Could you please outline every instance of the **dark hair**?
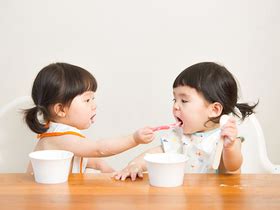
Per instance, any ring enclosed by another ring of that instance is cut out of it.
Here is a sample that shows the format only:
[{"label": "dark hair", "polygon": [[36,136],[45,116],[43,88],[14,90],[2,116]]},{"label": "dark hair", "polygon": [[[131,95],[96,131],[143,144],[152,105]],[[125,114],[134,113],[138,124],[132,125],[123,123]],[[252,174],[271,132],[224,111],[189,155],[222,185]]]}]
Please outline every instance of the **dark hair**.
[{"label": "dark hair", "polygon": [[[253,109],[257,106],[258,102],[251,106],[247,103],[237,103],[238,97],[238,89],[237,84],[233,76],[225,67],[212,62],[203,62],[192,65],[180,73],[175,80],[173,84],[173,88],[180,86],[188,86],[194,88],[203,95],[206,100],[210,103],[219,102],[223,106],[222,115],[232,113],[239,117],[243,120],[248,116],[253,113],[254,113]],[[220,116],[209,120],[214,122],[218,122]],[[242,116],[236,111],[235,107],[238,108]]]},{"label": "dark hair", "polygon": [[[32,97],[35,107],[25,110],[24,111],[24,117],[27,124],[31,130],[38,134],[46,132],[47,128],[46,124],[51,120],[50,111],[50,106],[59,103],[69,106],[74,98],[79,95],[86,91],[91,91],[95,92],[97,88],[97,82],[93,75],[86,70],[80,67],[73,65],[65,63],[53,63],[43,68],[38,74],[35,79],[33,83],[32,92]],[[42,114],[43,121],[38,119],[38,115]]]}]

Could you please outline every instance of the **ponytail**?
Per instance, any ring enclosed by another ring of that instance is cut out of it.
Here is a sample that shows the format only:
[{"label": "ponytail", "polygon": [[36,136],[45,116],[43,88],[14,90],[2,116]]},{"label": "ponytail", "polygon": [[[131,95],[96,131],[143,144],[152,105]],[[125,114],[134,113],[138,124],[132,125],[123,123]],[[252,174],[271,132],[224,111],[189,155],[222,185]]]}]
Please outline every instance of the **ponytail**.
[{"label": "ponytail", "polygon": [[30,129],[34,132],[38,134],[40,134],[46,132],[48,128],[47,129],[46,125],[41,122],[40,121],[38,118],[38,114],[42,114],[44,120],[49,118],[49,116],[48,112],[46,108],[42,106],[35,106],[35,107],[28,109],[24,110],[24,119]]},{"label": "ponytail", "polygon": [[256,112],[254,110],[257,105],[258,105],[259,101],[257,103],[251,106],[247,103],[237,103],[236,106],[239,110],[242,116],[239,116],[239,113],[236,113],[236,111],[233,111],[234,114],[240,117],[241,117],[242,121],[243,120],[250,115]]}]

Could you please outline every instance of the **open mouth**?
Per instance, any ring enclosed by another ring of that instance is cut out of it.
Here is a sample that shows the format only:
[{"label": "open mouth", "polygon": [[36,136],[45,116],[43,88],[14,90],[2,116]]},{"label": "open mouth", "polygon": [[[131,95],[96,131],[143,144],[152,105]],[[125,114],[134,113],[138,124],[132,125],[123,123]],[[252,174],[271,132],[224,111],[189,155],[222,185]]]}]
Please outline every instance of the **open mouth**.
[{"label": "open mouth", "polygon": [[178,126],[181,127],[183,126],[183,121],[178,117],[176,117],[177,123],[178,121]]},{"label": "open mouth", "polygon": [[93,122],[96,115],[95,113],[94,115],[89,119]]}]

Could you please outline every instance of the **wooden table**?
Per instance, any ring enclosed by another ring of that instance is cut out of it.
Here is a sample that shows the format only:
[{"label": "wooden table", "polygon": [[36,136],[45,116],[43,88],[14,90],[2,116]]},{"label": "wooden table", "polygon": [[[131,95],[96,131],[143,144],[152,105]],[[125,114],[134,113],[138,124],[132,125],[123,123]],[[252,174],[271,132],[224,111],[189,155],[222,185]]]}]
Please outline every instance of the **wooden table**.
[{"label": "wooden table", "polygon": [[138,209],[142,210],[147,209],[155,210],[172,209],[176,210],[181,209],[228,209],[254,209],[270,210],[273,209],[280,209],[280,175],[218,175],[214,174],[210,175],[185,175],[184,185],[180,187],[170,188],[158,188],[150,186],[147,175],[143,180],[138,180],[134,182],[128,181],[116,181],[110,178],[110,174],[100,174],[70,175],[68,183],[52,185],[36,184],[32,175],[24,174],[0,174],[0,209],[6,210],[11,209],[74,209],[78,210],[91,209],[104,209],[108,210],[117,209],[125,209],[129,210]]}]

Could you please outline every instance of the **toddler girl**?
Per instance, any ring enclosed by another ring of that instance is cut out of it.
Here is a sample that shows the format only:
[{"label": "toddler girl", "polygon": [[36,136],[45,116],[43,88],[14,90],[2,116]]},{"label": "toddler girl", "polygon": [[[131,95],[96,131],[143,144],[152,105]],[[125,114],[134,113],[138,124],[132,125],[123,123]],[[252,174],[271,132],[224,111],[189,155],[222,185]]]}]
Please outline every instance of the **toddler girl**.
[{"label": "toddler girl", "polygon": [[[25,111],[25,120],[30,129],[38,134],[39,140],[34,150],[67,150],[73,152],[74,156],[72,173],[84,173],[86,168],[91,168],[99,170],[102,172],[111,172],[114,170],[101,159],[92,157],[101,157],[114,155],[141,144],[145,144],[151,142],[154,136],[152,129],[147,127],[138,130],[133,134],[123,137],[111,139],[93,141],[86,138],[80,131],[89,128],[95,119],[96,111],[96,105],[94,99],[95,92],[97,88],[97,83],[94,77],[87,71],[80,67],[65,63],[54,63],[43,68],[38,74],[33,84],[32,92],[32,96],[35,106]],[[31,170],[29,165],[29,172]]]},{"label": "toddler girl", "polygon": [[[173,114],[177,122],[180,122],[180,126],[158,134],[161,141],[161,145],[146,152],[149,153],[180,153],[185,154],[188,158],[185,171],[187,173],[211,173],[216,172],[220,173],[233,172],[238,172],[242,164],[241,141],[237,136],[238,133],[235,118],[231,117],[224,126],[220,129],[219,121],[221,116],[225,114],[231,114],[242,119],[253,113],[253,110],[257,104],[251,106],[246,103],[237,103],[238,95],[238,90],[236,82],[232,74],[224,67],[212,62],[204,62],[192,65],[178,75],[173,84],[173,93],[174,97]],[[124,180],[130,176],[133,181],[137,177],[142,177],[142,172],[146,170],[146,165],[143,159],[145,152],[129,163],[127,167],[114,175],[116,179]],[[220,138],[224,139],[222,157],[217,171],[212,168],[212,165],[218,142]]]}]

